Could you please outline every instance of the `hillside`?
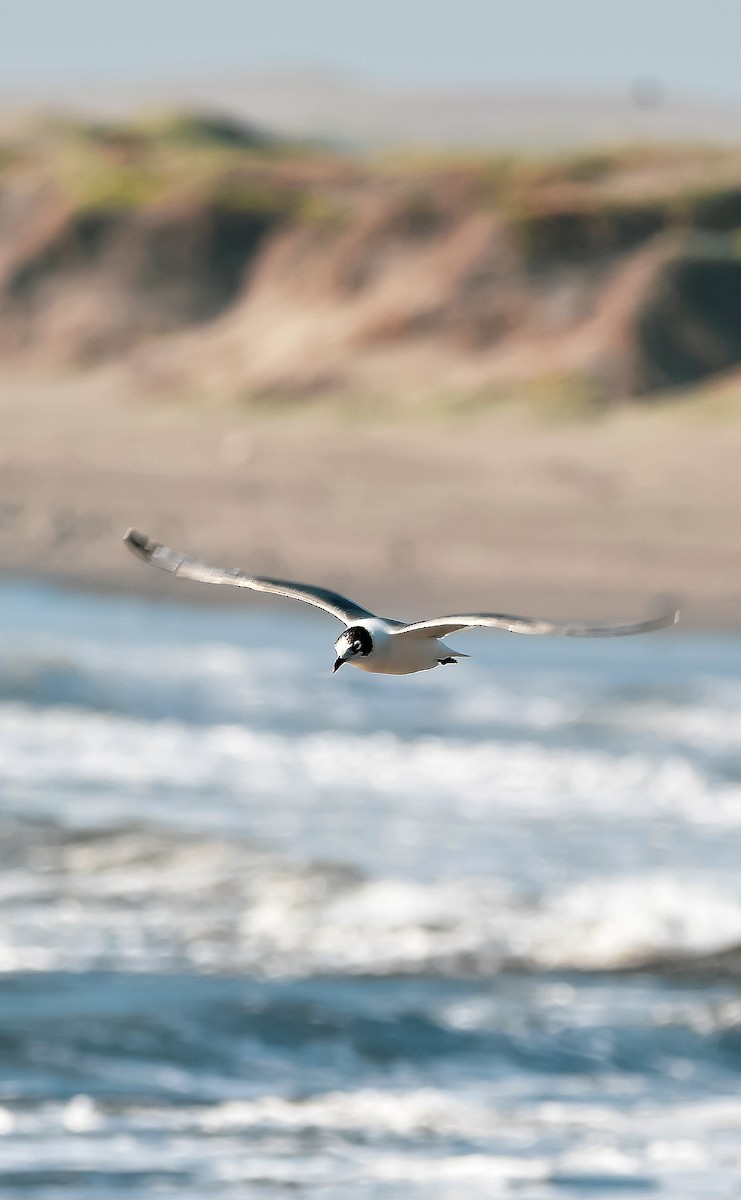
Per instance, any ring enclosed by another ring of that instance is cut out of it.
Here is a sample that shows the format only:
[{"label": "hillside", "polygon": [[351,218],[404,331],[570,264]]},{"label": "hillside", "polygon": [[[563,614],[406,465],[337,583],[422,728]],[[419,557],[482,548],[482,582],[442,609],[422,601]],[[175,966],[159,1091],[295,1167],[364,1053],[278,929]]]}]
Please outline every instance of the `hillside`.
[{"label": "hillside", "polygon": [[284,142],[229,118],[183,113],[124,125],[41,120],[8,123],[0,147],[0,355],[6,366],[54,372],[116,361],[139,393],[233,396],[267,403],[342,396],[372,402],[407,400],[486,404],[530,394],[537,402],[591,410],[628,398],[647,398],[733,370],[741,359],[741,149],[626,148],[552,158],[404,155],[369,161]]}]

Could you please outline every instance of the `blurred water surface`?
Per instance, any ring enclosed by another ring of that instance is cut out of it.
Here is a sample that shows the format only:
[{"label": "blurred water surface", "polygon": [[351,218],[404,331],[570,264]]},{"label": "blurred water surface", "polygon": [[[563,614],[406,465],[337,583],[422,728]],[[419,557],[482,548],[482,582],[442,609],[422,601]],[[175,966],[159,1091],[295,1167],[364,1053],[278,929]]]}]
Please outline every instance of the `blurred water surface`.
[{"label": "blurred water surface", "polygon": [[475,660],[406,679],[374,678],[348,669],[332,677],[334,622],[304,610],[211,610],[5,584],[0,591],[0,1196],[44,1198],[297,1196],[378,1200],[506,1196],[550,1200],[662,1191],[677,1200],[741,1195],[741,997],[733,980],[672,969],[741,942],[741,638],[668,634],[611,642],[561,641],[481,634],[454,638]]}]

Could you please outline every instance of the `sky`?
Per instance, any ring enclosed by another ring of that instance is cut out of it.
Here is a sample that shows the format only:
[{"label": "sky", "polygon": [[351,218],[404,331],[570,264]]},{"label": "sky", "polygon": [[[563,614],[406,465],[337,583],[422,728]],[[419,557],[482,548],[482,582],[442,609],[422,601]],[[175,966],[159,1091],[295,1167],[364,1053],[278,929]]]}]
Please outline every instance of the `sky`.
[{"label": "sky", "polygon": [[0,0],[0,84],[7,86],[171,78],[220,71],[232,73],[290,67],[330,69],[370,83],[490,88],[509,84],[620,89],[644,79],[654,80],[667,90],[741,100],[741,0],[391,0],[86,0]]}]

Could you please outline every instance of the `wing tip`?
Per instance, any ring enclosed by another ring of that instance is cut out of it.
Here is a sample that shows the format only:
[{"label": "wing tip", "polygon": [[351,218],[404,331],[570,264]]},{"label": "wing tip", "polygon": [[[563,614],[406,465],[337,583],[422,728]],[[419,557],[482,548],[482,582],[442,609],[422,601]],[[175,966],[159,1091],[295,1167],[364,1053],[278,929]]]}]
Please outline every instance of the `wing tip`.
[{"label": "wing tip", "polygon": [[124,543],[131,552],[146,561],[150,560],[157,546],[146,536],[132,527],[130,527],[126,532],[123,538]]},{"label": "wing tip", "polygon": [[657,619],[662,622],[662,627],[670,627],[679,623],[681,616],[681,609],[679,599],[670,595],[664,598],[663,604],[659,610],[659,615]]}]

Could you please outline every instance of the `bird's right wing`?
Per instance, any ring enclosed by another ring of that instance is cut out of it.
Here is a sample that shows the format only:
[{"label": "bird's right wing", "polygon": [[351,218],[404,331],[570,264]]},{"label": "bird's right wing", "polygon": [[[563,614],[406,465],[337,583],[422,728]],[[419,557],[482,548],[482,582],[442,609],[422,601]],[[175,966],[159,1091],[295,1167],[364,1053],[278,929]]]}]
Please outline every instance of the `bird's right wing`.
[{"label": "bird's right wing", "polygon": [[672,609],[656,617],[641,622],[617,623],[555,622],[505,614],[477,613],[446,616],[408,624],[392,630],[393,636],[416,638],[432,637],[441,638],[468,628],[501,628],[517,634],[577,637],[621,637],[650,632],[675,624],[679,619],[679,611]]},{"label": "bird's right wing", "polygon": [[151,540],[134,529],[129,529],[124,537],[124,542],[131,551],[145,561],[181,577],[214,584],[225,584],[290,597],[319,608],[329,613],[348,626],[355,621],[374,616],[369,611],[347,598],[330,590],[301,583],[250,575],[237,568],[214,567],[200,563]]}]

